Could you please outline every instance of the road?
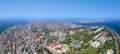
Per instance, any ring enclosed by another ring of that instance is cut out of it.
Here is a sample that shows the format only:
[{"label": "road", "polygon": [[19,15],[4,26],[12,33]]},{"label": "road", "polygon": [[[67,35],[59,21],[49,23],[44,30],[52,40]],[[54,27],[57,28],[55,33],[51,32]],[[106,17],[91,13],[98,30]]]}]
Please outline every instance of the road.
[{"label": "road", "polygon": [[119,54],[119,46],[117,38],[118,37],[117,33],[113,30],[109,28],[108,28],[113,36],[113,37],[115,41],[116,50],[116,54]]}]

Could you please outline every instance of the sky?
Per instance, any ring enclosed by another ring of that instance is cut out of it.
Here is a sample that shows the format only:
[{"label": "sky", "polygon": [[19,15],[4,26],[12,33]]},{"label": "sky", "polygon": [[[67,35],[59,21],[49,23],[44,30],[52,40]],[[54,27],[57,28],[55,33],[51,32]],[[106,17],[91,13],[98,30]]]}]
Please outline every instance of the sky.
[{"label": "sky", "polygon": [[64,17],[68,18],[70,17],[83,18],[81,17],[88,18],[119,18],[120,16],[120,0],[0,0],[0,18],[49,18],[49,17],[53,18],[51,17],[56,18],[66,18]]}]

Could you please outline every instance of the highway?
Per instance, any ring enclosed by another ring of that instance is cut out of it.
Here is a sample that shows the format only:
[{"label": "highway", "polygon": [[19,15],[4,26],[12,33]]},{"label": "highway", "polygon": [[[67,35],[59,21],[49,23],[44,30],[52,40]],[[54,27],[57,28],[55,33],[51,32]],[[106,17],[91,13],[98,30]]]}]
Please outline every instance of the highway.
[{"label": "highway", "polygon": [[109,28],[108,29],[111,33],[115,41],[115,45],[116,49],[115,47],[116,51],[116,54],[120,54],[119,50],[119,46],[118,39],[119,35],[113,30]]}]

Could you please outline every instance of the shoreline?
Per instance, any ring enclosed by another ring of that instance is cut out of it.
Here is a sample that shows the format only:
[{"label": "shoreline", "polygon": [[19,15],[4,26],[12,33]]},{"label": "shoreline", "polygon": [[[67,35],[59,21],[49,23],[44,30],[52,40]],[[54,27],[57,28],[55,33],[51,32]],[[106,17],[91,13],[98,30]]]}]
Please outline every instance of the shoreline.
[{"label": "shoreline", "polygon": [[115,49],[116,53],[117,54],[119,54],[120,53],[119,49],[120,51],[119,47],[119,43],[120,37],[119,39],[120,36],[116,33],[117,32],[112,29],[108,27],[107,28],[111,33],[112,34],[114,39],[115,39],[115,45],[116,49],[115,47],[116,51]]}]

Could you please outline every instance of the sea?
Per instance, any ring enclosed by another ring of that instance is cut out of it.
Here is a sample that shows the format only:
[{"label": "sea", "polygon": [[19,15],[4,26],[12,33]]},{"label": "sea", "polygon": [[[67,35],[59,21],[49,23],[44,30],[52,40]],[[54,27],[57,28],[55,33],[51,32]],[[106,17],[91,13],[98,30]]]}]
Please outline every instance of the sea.
[{"label": "sea", "polygon": [[11,27],[15,25],[18,25],[23,24],[27,22],[27,20],[21,19],[0,19],[0,34],[4,31]]}]

